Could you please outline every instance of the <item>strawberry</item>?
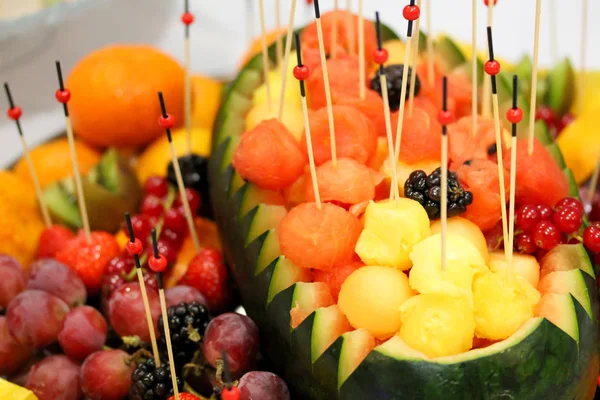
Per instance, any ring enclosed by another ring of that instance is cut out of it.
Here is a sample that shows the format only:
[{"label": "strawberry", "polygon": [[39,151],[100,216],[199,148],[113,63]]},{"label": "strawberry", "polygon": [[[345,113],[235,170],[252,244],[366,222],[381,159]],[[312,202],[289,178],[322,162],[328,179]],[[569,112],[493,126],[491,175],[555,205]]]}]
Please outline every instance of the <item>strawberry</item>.
[{"label": "strawberry", "polygon": [[57,260],[67,265],[77,273],[83,281],[89,293],[94,294],[98,293],[101,287],[104,274],[108,266],[109,261],[120,252],[119,246],[115,238],[110,234],[106,232],[91,232],[91,242],[88,243],[84,232],[80,231],[78,235],[69,240],[63,248],[56,255]]},{"label": "strawberry", "polygon": [[[195,395],[185,392],[181,392],[183,393],[179,393],[179,399],[182,400],[201,400],[200,398]],[[172,396],[168,399],[171,400],[175,400],[175,396]]]},{"label": "strawberry", "polygon": [[226,307],[229,300],[229,296],[228,271],[223,262],[223,257],[219,250],[212,248],[207,248],[200,251],[191,261],[185,274],[179,282],[179,284],[191,286],[199,290],[205,297],[208,303],[210,311],[215,315]]},{"label": "strawberry", "polygon": [[53,258],[57,252],[63,249],[69,239],[74,238],[74,234],[66,228],[60,225],[52,225],[44,229],[41,234],[39,240],[37,258]]}]

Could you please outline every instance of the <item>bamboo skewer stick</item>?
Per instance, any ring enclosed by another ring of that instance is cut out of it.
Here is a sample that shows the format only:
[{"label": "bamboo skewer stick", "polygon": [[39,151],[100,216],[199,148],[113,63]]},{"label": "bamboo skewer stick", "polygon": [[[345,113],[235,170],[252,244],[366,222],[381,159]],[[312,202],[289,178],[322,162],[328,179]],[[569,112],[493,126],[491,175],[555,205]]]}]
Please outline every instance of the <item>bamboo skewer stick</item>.
[{"label": "bamboo skewer stick", "polygon": [[541,10],[541,0],[536,0],[535,32],[534,33],[534,51],[532,71],[531,93],[530,102],[530,108],[528,136],[528,154],[530,155],[533,153],[534,145],[536,109],[537,93],[538,65],[540,20]]},{"label": "bamboo skewer stick", "polygon": [[338,18],[339,4],[339,0],[334,0],[333,28],[331,35],[331,52],[330,56],[333,60],[334,59],[336,58],[338,37]]},{"label": "bamboo skewer stick", "polygon": [[[427,40],[428,76],[428,81],[430,86],[433,86],[435,84],[434,69],[433,43],[433,39],[432,35],[433,31],[432,27],[431,8],[431,0],[426,0],[426,14],[428,31]],[[417,36],[420,34],[417,30]]]},{"label": "bamboo skewer stick", "polygon": [[523,114],[522,110],[517,106],[518,83],[518,79],[515,74],[513,77],[513,100],[512,109],[508,110],[507,117],[512,124],[511,147],[510,182],[509,201],[509,217],[508,224],[509,234],[508,232],[509,244],[504,247],[508,247],[507,270],[507,278],[510,279],[513,272],[513,257],[514,235],[515,211],[516,166],[517,152],[517,124],[521,121]]},{"label": "bamboo skewer stick", "polygon": [[185,74],[184,100],[185,116],[186,140],[188,154],[192,154],[192,122],[191,99],[191,61],[190,38],[190,26],[193,21],[193,16],[189,11],[189,0],[185,0],[185,11],[182,17],[182,20],[185,25],[184,50]]},{"label": "bamboo skewer stick", "polygon": [[288,73],[289,57],[291,52],[291,48],[294,25],[295,16],[297,0],[291,0],[290,19],[289,17],[288,28],[286,37],[285,52],[283,61],[282,72],[282,81],[280,94],[278,115],[278,119],[281,120],[283,115],[285,92],[287,83]]},{"label": "bamboo skewer stick", "polygon": [[[420,32],[420,18],[416,20],[415,29],[417,33],[415,38],[413,42],[413,48],[411,51],[411,73],[409,93],[408,114],[409,117],[412,117],[413,112],[414,98],[415,94],[416,78],[417,74],[416,70],[419,52]],[[421,5],[421,0],[417,0],[417,5],[420,9]]]},{"label": "bamboo skewer stick", "polygon": [[358,6],[359,10],[358,19],[359,61],[359,95],[361,100],[364,100],[366,95],[366,78],[363,72],[365,69],[365,46],[364,29],[363,6],[363,0],[358,0]]},{"label": "bamboo skewer stick", "polygon": [[[482,93],[482,115],[488,118],[491,114],[491,93],[490,80],[484,78]],[[487,0],[487,26],[491,27],[493,22],[493,12],[494,0]]]},{"label": "bamboo skewer stick", "polygon": [[588,20],[589,4],[588,0],[583,0],[582,15],[582,25],[581,50],[581,55],[580,66],[581,70],[580,87],[580,94],[581,101],[579,101],[578,110],[580,116],[583,112],[583,106],[585,99],[586,85],[587,55],[588,29]]},{"label": "bamboo skewer stick", "polygon": [[477,0],[472,0],[472,61],[471,59],[472,67],[472,137],[475,137],[477,132],[478,106],[478,68],[477,45]]},{"label": "bamboo skewer stick", "polygon": [[443,77],[443,98],[442,113],[443,117],[441,122],[442,124],[441,161],[441,200],[440,204],[441,218],[441,240],[442,244],[441,249],[441,267],[442,271],[445,271],[447,266],[447,219],[448,181],[448,149],[447,124],[453,116],[447,109],[447,77]]}]

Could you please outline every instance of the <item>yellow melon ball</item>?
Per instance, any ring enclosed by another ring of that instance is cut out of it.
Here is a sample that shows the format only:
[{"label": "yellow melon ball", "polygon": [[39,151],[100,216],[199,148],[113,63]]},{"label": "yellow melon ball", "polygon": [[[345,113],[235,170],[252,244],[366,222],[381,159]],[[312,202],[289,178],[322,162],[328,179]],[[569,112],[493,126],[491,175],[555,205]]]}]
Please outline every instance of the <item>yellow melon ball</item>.
[{"label": "yellow melon ball", "polygon": [[366,209],[364,216],[364,229],[359,238],[355,248],[356,252],[364,263],[368,265],[379,265],[395,267],[405,271],[411,267],[409,255],[413,246],[429,235],[429,220],[425,210],[417,201],[401,198],[397,201],[370,202]]},{"label": "yellow melon ball", "polygon": [[389,57],[386,65],[399,64],[404,64],[405,60],[405,56],[406,46],[405,42],[397,39],[392,40],[388,40],[383,43],[383,47],[388,51]]},{"label": "yellow melon ball", "polygon": [[[455,217],[447,219],[447,233],[456,233],[468,240],[478,249],[483,258],[487,262],[489,259],[489,253],[485,237],[481,230],[477,225],[465,218],[459,217]],[[431,225],[431,235],[441,233],[441,220],[436,220]]]},{"label": "yellow melon ball", "polygon": [[401,323],[400,306],[415,293],[410,289],[407,276],[402,272],[394,268],[379,266],[366,266],[358,269],[348,276],[342,285],[339,295],[338,306],[353,327],[357,329],[363,328],[379,339],[385,339],[391,337],[399,330]]},{"label": "yellow melon ball", "polygon": [[471,348],[475,330],[475,317],[472,309],[464,298],[451,296],[443,294],[420,294],[406,301],[401,307],[402,326],[398,334],[406,344],[432,358],[453,355],[468,351]]},{"label": "yellow melon ball", "polygon": [[420,293],[441,293],[456,296],[464,296],[472,303],[472,284],[474,275],[478,272],[487,271],[484,260],[479,251],[470,241],[455,233],[448,233],[446,240],[447,249],[446,254],[446,268],[442,270],[441,247],[441,234],[436,234],[431,236],[414,246],[410,256],[413,266],[410,272],[410,287]]},{"label": "yellow melon ball", "polygon": [[[282,123],[299,142],[301,140],[304,130],[304,122],[302,110],[294,105],[286,103],[282,116]],[[255,128],[259,123],[269,119],[278,118],[278,112],[276,108],[271,108],[270,111],[267,103],[261,103],[253,106],[246,117],[245,131],[247,132]]]},{"label": "yellow melon ball", "polygon": [[[514,253],[512,261],[512,269],[511,273],[514,274],[519,275],[528,281],[533,287],[537,288],[540,280],[540,266],[537,260],[534,256],[525,254],[520,254]],[[491,271],[500,274],[507,274],[508,263],[506,259],[504,251],[491,252],[488,266]]]},{"label": "yellow melon ball", "polygon": [[534,316],[534,309],[540,299],[540,293],[525,279],[518,275],[513,275],[509,280],[504,273],[500,274],[489,272],[475,277],[473,284],[473,292],[476,327],[476,336],[493,340],[501,340],[507,338],[515,332],[530,318]]},{"label": "yellow melon ball", "polygon": [[[293,75],[293,68],[295,64],[295,58],[291,58],[290,54],[290,66],[288,67],[288,71],[284,96],[284,101],[297,107],[301,107],[301,99],[300,90],[298,82]],[[271,93],[271,99],[273,109],[278,109],[281,96],[281,89],[283,82],[281,70],[279,68],[269,72],[269,82]],[[255,90],[252,100],[254,105],[266,103],[268,98],[267,93],[267,85],[264,83]]]}]

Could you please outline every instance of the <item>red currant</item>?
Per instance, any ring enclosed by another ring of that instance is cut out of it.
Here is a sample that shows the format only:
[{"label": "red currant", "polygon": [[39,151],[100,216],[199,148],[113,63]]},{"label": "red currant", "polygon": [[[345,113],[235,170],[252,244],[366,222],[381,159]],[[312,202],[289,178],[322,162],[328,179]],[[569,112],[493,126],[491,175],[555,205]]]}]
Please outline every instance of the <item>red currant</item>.
[{"label": "red currant", "polygon": [[536,245],[531,234],[527,233],[522,233],[517,237],[516,241],[516,245],[519,252],[526,254],[533,254],[537,249]]},{"label": "red currant", "polygon": [[183,213],[179,208],[173,208],[166,211],[164,215],[164,228],[171,230],[177,233],[184,233],[187,228],[187,223]]},{"label": "red currant", "polygon": [[551,108],[546,106],[541,106],[537,108],[536,113],[536,120],[540,120],[544,121],[547,127],[551,127],[554,125],[555,121],[555,116]]},{"label": "red currant", "polygon": [[15,107],[9,108],[7,112],[8,117],[11,119],[16,121],[17,120],[21,117],[22,113],[22,109],[20,107],[16,106]]},{"label": "red currant", "polygon": [[310,70],[308,66],[304,65],[300,66],[295,66],[293,70],[293,74],[296,79],[302,81],[307,80],[310,74]]},{"label": "red currant", "polygon": [[[142,214],[138,214],[131,217],[132,225],[135,237],[142,238],[147,238],[150,234],[151,229],[153,225],[150,220],[148,216]],[[126,225],[123,230],[127,237],[129,237],[129,235]]]},{"label": "red currant", "polygon": [[[161,233],[161,238],[173,245],[175,248],[180,249],[181,245],[183,244],[184,234],[180,234],[171,230],[172,229],[164,229]],[[184,226],[187,228],[187,225]]]},{"label": "red currant", "polygon": [[[201,199],[199,193],[194,190],[186,187],[185,192],[186,196],[191,210],[193,214],[195,214],[199,208],[201,203]],[[175,207],[178,207],[182,205],[182,202],[180,197],[179,196],[175,202]]]},{"label": "red currant", "polygon": [[565,197],[557,202],[554,208],[554,211],[557,212],[561,209],[563,208],[570,207],[576,208],[579,213],[583,215],[584,213],[584,207],[582,203],[578,199],[571,197]]},{"label": "red currant", "polygon": [[542,220],[541,214],[536,206],[532,205],[524,205],[518,209],[515,218],[515,223],[517,227],[521,230],[525,232],[529,232],[534,229],[537,224]]},{"label": "red currant", "polygon": [[587,227],[584,231],[583,238],[583,242],[585,247],[592,252],[600,252],[600,226],[594,224]]},{"label": "red currant", "polygon": [[555,212],[553,218],[553,222],[557,228],[560,232],[569,234],[574,232],[578,230],[581,226],[582,220],[582,214],[576,208],[572,207],[564,207],[559,210]]},{"label": "red currant", "polygon": [[489,75],[492,76],[497,75],[500,71],[501,67],[500,63],[496,60],[489,60],[485,63],[484,67],[484,71]]},{"label": "red currant", "polygon": [[420,16],[420,10],[418,6],[414,5],[408,5],[404,7],[403,11],[403,15],[405,19],[409,21],[413,21],[417,20]]},{"label": "red currant", "polygon": [[507,117],[508,121],[512,124],[517,124],[522,121],[523,115],[523,110],[519,107],[515,108],[510,108],[507,112]]},{"label": "red currant", "polygon": [[548,221],[542,221],[537,224],[533,232],[533,238],[537,246],[542,249],[546,250],[550,250],[559,244],[561,240],[561,236],[559,231],[556,226],[552,223]]},{"label": "red currant", "polygon": [[146,181],[144,185],[144,192],[148,195],[153,195],[162,198],[166,196],[168,192],[168,182],[165,178],[157,176],[150,176]]},{"label": "red currant", "polygon": [[438,120],[441,125],[449,125],[454,121],[454,117],[451,111],[447,110],[440,110],[438,113]]},{"label": "red currant", "polygon": [[384,48],[380,49],[377,49],[374,51],[373,58],[376,64],[385,64],[387,61],[389,57],[388,51]]},{"label": "red currant", "polygon": [[537,208],[543,221],[550,221],[552,220],[553,212],[552,208],[546,205],[536,205]]},{"label": "red currant", "polygon": [[158,217],[162,215],[164,211],[164,206],[162,202],[162,199],[156,196],[152,195],[147,195],[142,202],[141,208],[141,212],[146,215],[153,217]]},{"label": "red currant", "polygon": [[575,119],[575,118],[572,114],[568,113],[565,113],[560,120],[556,122],[556,128],[558,132],[560,132],[566,127],[572,123]]}]

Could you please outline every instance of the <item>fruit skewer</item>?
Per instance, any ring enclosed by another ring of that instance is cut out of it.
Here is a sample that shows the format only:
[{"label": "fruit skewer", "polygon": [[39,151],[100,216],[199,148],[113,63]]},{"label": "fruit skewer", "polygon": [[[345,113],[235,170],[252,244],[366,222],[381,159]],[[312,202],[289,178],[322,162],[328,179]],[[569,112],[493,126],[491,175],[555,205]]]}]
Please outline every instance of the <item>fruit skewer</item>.
[{"label": "fruit skewer", "polygon": [[453,113],[447,109],[447,77],[444,75],[442,89],[443,93],[442,100],[442,109],[439,114],[438,118],[440,123],[442,126],[441,149],[441,197],[440,201],[441,223],[441,267],[442,271],[446,271],[447,261],[447,230],[448,176],[448,148],[447,125],[453,122]]},{"label": "fruit skewer", "polygon": [[384,112],[389,161],[392,168],[392,177],[391,188],[389,198],[390,200],[394,199],[398,202],[399,196],[398,180],[397,176],[396,159],[394,152],[392,129],[387,84],[387,77],[384,70],[384,65],[388,58],[388,51],[382,47],[381,30],[380,21],[378,12],[376,12],[376,26],[377,48],[374,54],[374,59],[376,63],[380,64],[379,73],[380,85],[382,89],[382,96],[384,108]]},{"label": "fruit skewer", "polygon": [[296,9],[297,0],[291,0],[291,4],[290,13],[287,32],[286,38],[285,51],[283,60],[283,64],[281,69],[282,73],[282,79],[280,95],[279,100],[278,119],[281,120],[283,115],[285,93],[287,81],[288,73],[289,57],[291,52],[291,48],[294,26],[295,15]]},{"label": "fruit skewer", "polygon": [[[482,97],[482,115],[488,117],[491,115],[491,102],[490,81],[485,78],[483,82]],[[486,5],[487,9],[487,26],[491,27],[493,23],[493,8],[496,4],[498,0],[484,0],[484,4]]]},{"label": "fruit skewer", "polygon": [[184,41],[184,52],[185,74],[184,98],[185,116],[186,139],[188,154],[192,154],[192,137],[191,128],[192,124],[191,99],[191,78],[190,65],[191,61],[190,38],[190,26],[194,20],[194,16],[189,10],[189,0],[184,0],[184,12],[180,18],[185,26]]},{"label": "fruit skewer", "polygon": [[337,51],[338,33],[337,31],[338,27],[338,22],[339,0],[334,0],[333,28],[331,35],[331,52],[330,57],[335,60]]},{"label": "fruit skewer", "polygon": [[162,318],[164,322],[164,331],[168,357],[175,400],[179,400],[180,398],[177,382],[171,339],[170,330],[163,284],[163,277],[162,272],[167,268],[167,260],[164,255],[160,254],[158,250],[157,237],[157,233],[155,228],[152,228],[151,232],[153,251],[153,256],[149,258],[148,263],[150,267],[156,274],[159,293],[159,298],[161,310]]},{"label": "fruit skewer", "polygon": [[472,125],[471,127],[472,137],[475,137],[477,129],[478,105],[478,77],[477,38],[477,0],[472,0],[472,44],[471,42],[472,50],[471,60],[472,74]]},{"label": "fruit skewer", "polygon": [[507,111],[507,118],[512,125],[511,140],[511,155],[509,197],[509,220],[508,222],[509,232],[508,236],[510,243],[504,246],[508,246],[507,269],[507,275],[509,280],[511,276],[513,267],[513,255],[514,233],[515,212],[516,172],[517,146],[517,124],[523,119],[523,113],[522,109],[518,107],[517,101],[518,93],[518,78],[515,74],[513,77],[513,91],[512,108]]},{"label": "fruit skewer", "polygon": [[[411,64],[411,74],[409,90],[408,116],[412,118],[414,101],[416,80],[417,75],[416,71],[417,63],[419,52],[420,30],[420,18],[416,20],[415,29],[417,33],[416,37],[413,43],[413,48],[411,51],[412,57]],[[417,7],[421,8],[421,0],[417,0]]]},{"label": "fruit skewer", "polygon": [[69,118],[68,104],[71,94],[69,90],[64,87],[63,79],[60,61],[56,61],[56,68],[59,84],[59,88],[55,93],[56,100],[63,104],[63,108],[65,119],[66,130],[74,172],[75,181],[79,206],[83,228],[87,242],[91,244],[91,235],[89,221],[82,184],[80,169],[78,164],[76,151],[73,130],[70,117]]},{"label": "fruit skewer", "polygon": [[181,200],[191,236],[197,253],[201,248],[194,222],[194,219],[185,190],[181,170],[172,140],[171,129],[174,125],[174,118],[166,112],[166,108],[162,92],[158,92],[159,101],[161,110],[161,115],[159,118],[159,123],[165,130],[169,145],[172,158],[172,162],[174,171]]},{"label": "fruit skewer", "polygon": [[492,27],[488,25],[487,31],[489,54],[489,60],[485,63],[484,68],[485,73],[490,75],[491,91],[495,129],[498,167],[499,185],[499,189],[501,204],[503,235],[505,254],[507,254],[508,237],[506,207],[506,196],[504,182],[504,173],[502,149],[502,135],[499,112],[496,75],[500,72],[501,65],[494,58],[492,31]]},{"label": "fruit skewer", "polygon": [[410,60],[412,45],[413,24],[415,20],[419,19],[420,15],[420,8],[415,5],[415,0],[411,0],[409,5],[405,6],[403,10],[403,17],[408,20],[407,37],[406,42],[404,64],[402,79],[402,84],[399,109],[398,114],[398,122],[396,132],[396,139],[394,149],[396,160],[398,160],[400,156],[400,148],[403,125],[404,113],[408,80],[408,67]]},{"label": "fruit skewer", "polygon": [[136,271],[141,293],[151,341],[154,361],[157,368],[160,367],[160,358],[156,338],[155,330],[146,289],[146,287],[142,271],[139,255],[143,250],[143,246],[141,240],[135,237],[133,226],[131,221],[130,212],[125,213],[126,224],[129,236],[129,241],[126,245],[126,249],[129,254],[133,255]]},{"label": "fruit skewer", "polygon": [[[365,71],[365,48],[364,29],[363,6],[363,0],[358,0],[358,23],[359,57],[359,71]],[[364,100],[366,95],[366,89],[365,74],[361,72],[359,75],[359,96],[361,100]]]},{"label": "fruit skewer", "polygon": [[528,130],[528,153],[530,156],[533,152],[534,146],[534,141],[536,108],[537,94],[538,60],[540,21],[541,9],[541,0],[536,0],[535,30],[534,35],[534,48],[533,57],[531,90],[529,123]]},{"label": "fruit skewer", "polygon": [[267,102],[268,110],[271,111],[272,109],[272,99],[270,82],[269,77],[269,70],[270,72],[269,62],[267,40],[267,36],[265,18],[264,4],[264,0],[259,0],[259,8],[261,31],[261,38],[262,52],[264,77],[266,89]]},{"label": "fruit skewer", "polygon": [[[426,15],[428,31],[427,40],[427,61],[428,81],[430,86],[433,86],[435,82],[434,79],[434,67],[433,44],[432,30],[431,5],[431,0],[426,0]],[[417,36],[419,35],[419,31],[417,29]]]},{"label": "fruit skewer", "polygon": [[26,140],[25,140],[20,122],[20,118],[22,114],[22,109],[14,104],[8,83],[4,82],[4,86],[9,104],[9,108],[7,112],[8,117],[15,121],[17,129],[23,148],[24,156],[26,160],[41,212],[45,226],[49,228],[52,224],[50,216],[46,205],[43,199],[42,193],[37,174],[34,167]]},{"label": "fruit skewer", "polygon": [[314,7],[320,55],[320,60],[322,69],[326,99],[326,103],[328,116],[332,161],[334,167],[337,167],[337,155],[335,137],[335,130],[332,107],[332,103],[327,64],[321,19],[319,3],[318,0],[314,0]]},{"label": "fruit skewer", "polygon": [[298,63],[293,72],[295,78],[299,81],[302,107],[305,129],[305,135],[312,183],[315,199],[318,209],[322,208],[316,173],[316,165],[315,165],[310,126],[304,81],[309,77],[310,72],[308,66],[302,64],[302,58],[301,46],[299,36],[296,32],[295,37],[297,56],[297,61]]},{"label": "fruit skewer", "polygon": [[223,382],[225,385],[222,392],[221,396],[223,400],[239,400],[241,395],[240,391],[237,387],[232,385],[231,375],[230,370],[227,354],[224,349],[222,350],[223,372],[224,378]]}]

